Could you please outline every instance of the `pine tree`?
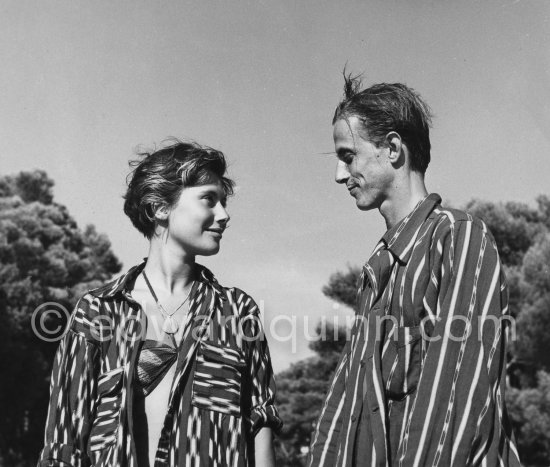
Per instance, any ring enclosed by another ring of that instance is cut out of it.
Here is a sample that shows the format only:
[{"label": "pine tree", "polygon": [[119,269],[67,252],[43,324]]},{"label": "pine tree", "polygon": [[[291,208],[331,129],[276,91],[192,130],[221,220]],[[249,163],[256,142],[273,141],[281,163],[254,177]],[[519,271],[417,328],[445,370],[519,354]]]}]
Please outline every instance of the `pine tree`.
[{"label": "pine tree", "polygon": [[[53,183],[44,171],[38,170],[0,178],[0,315],[3,324],[0,328],[0,373],[2,377],[0,388],[0,465],[34,465],[42,444],[49,393],[49,378],[54,354],[68,314],[83,291],[95,287],[120,271],[121,265],[112,251],[108,238],[96,232],[93,226],[80,229],[65,207],[53,201]],[[32,329],[36,328],[42,338]]]}]

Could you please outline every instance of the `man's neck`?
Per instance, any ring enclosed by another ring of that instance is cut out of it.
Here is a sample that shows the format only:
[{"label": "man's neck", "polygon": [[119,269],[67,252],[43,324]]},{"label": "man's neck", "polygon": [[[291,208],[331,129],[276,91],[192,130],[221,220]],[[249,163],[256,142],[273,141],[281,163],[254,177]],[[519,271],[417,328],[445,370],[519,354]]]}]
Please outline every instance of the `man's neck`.
[{"label": "man's neck", "polygon": [[391,196],[380,206],[380,212],[385,220],[387,229],[389,230],[410,213],[420,201],[426,197],[428,193],[424,181],[424,176],[417,172],[411,171],[408,176],[396,181],[395,189]]}]

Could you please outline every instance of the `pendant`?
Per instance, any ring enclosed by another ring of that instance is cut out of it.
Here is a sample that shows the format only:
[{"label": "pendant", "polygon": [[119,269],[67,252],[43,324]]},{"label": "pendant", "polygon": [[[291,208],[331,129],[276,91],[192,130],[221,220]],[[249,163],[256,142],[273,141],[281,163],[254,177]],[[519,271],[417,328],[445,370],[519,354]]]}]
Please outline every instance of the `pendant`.
[{"label": "pendant", "polygon": [[168,334],[174,334],[178,332],[179,326],[177,322],[171,317],[173,316],[170,316],[165,319],[163,326],[163,331]]}]

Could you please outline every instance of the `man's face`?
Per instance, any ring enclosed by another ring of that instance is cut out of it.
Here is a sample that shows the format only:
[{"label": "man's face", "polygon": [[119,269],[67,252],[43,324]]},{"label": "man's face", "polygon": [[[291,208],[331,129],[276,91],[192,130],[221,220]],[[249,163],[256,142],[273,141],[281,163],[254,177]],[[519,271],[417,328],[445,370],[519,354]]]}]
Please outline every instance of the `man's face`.
[{"label": "man's face", "polygon": [[388,199],[392,191],[392,182],[394,178],[394,170],[388,158],[389,149],[384,147],[378,148],[373,144],[362,137],[359,130],[364,128],[364,124],[356,117],[351,117],[346,120],[342,119],[337,120],[333,128],[333,134],[336,152],[338,160],[335,179],[337,183],[345,184],[351,194],[356,200],[357,207],[362,210],[368,210],[379,208],[384,201]]}]

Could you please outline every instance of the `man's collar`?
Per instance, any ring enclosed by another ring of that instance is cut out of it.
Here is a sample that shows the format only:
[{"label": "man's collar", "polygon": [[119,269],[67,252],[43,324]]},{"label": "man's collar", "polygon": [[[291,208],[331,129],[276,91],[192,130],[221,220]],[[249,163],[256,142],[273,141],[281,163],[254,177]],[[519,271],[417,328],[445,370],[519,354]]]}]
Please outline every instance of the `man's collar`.
[{"label": "man's collar", "polygon": [[[112,298],[121,293],[127,293],[139,275],[143,270],[146,264],[147,259],[146,257],[142,263],[131,268],[124,274],[112,281],[96,289],[89,291],[94,296],[100,298]],[[204,266],[196,264],[198,272],[197,280],[205,283],[211,287],[213,291],[223,298],[224,296],[222,288],[210,270]]]},{"label": "man's collar", "polygon": [[415,208],[401,221],[386,232],[381,241],[385,243],[386,247],[401,263],[406,264],[409,258],[420,227],[432,212],[435,206],[441,203],[441,197],[433,192],[427,196],[415,206]]}]

